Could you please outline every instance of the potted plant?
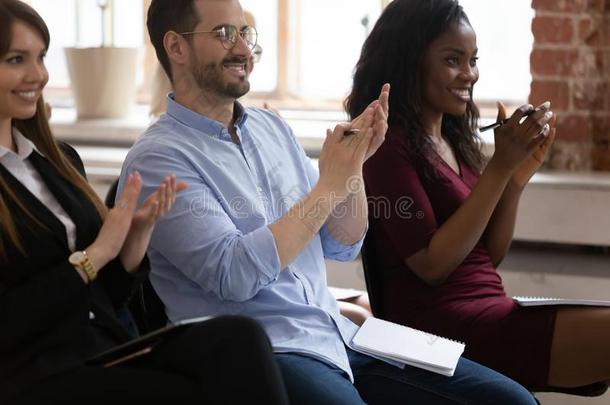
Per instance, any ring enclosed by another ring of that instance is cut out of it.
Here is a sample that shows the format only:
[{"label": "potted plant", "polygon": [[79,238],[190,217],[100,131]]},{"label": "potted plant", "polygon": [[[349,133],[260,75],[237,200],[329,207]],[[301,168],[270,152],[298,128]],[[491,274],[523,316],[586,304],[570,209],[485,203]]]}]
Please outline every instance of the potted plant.
[{"label": "potted plant", "polygon": [[114,46],[113,35],[113,0],[96,0],[100,11],[102,24],[102,43],[100,47],[83,48],[77,47],[65,48],[67,63],[78,118],[120,118],[128,115],[135,100],[136,90],[135,86],[138,49],[118,47]]}]

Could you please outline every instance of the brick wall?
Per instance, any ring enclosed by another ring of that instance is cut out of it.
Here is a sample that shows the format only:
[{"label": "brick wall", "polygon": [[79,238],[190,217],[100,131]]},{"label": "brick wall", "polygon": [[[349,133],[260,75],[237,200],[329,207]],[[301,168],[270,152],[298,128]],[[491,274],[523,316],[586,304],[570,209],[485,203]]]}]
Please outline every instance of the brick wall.
[{"label": "brick wall", "polygon": [[565,170],[583,170],[590,169],[610,171],[610,0],[531,0],[536,15],[532,22],[532,30],[535,41],[531,56],[531,70],[533,80],[531,86],[530,103],[537,105],[546,100],[551,100],[553,109],[558,115],[556,143],[551,154],[549,164],[551,168]]}]

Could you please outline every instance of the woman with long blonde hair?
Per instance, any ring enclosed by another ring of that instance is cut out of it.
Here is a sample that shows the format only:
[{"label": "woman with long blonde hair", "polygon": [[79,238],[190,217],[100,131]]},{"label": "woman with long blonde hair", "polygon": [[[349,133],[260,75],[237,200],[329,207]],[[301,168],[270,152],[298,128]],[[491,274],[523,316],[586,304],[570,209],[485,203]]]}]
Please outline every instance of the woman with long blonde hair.
[{"label": "woman with long blonde hair", "polygon": [[261,403],[285,403],[285,395],[266,335],[255,322],[241,317],[222,317],[193,325],[168,339],[149,353],[111,368],[87,362],[92,356],[127,342],[133,337],[119,319],[118,313],[147,274],[145,254],[156,221],[171,209],[177,193],[187,186],[168,175],[153,194],[137,207],[142,181],[138,173],[131,174],[115,207],[109,212],[85,179],[83,164],[75,150],[53,138],[48,122],[42,92],[48,80],[44,59],[50,40],[47,25],[32,8],[19,0],[0,0],[0,400],[1,404],[58,403],[106,404],[117,400],[135,403],[144,400],[180,403],[217,403],[227,400],[241,404],[246,398]]}]

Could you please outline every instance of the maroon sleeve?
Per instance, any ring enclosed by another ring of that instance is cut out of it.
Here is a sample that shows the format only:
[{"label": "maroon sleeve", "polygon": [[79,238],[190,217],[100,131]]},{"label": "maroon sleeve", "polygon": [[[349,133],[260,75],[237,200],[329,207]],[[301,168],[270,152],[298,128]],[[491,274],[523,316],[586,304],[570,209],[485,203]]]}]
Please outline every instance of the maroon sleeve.
[{"label": "maroon sleeve", "polygon": [[385,239],[390,241],[391,247],[403,261],[427,246],[438,226],[434,211],[425,189],[415,168],[411,163],[407,153],[406,146],[400,139],[402,135],[390,130],[385,141],[376,153],[365,163],[363,171],[369,202],[369,215],[375,219],[376,226],[379,231],[384,233]]}]

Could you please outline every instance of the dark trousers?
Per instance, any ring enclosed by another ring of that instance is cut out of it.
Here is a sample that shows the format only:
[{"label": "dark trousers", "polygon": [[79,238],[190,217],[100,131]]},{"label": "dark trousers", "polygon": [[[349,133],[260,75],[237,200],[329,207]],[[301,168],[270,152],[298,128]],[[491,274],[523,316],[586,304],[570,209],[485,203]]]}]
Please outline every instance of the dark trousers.
[{"label": "dark trousers", "polygon": [[293,353],[285,353],[275,354],[281,368],[292,405],[384,405],[389,404],[462,405],[536,405],[536,401],[526,389],[507,377],[467,359],[461,357],[453,377],[448,377],[409,366],[402,369],[348,349],[348,356],[355,380],[353,385],[344,371],[338,368],[307,356]]},{"label": "dark trousers", "polygon": [[287,396],[279,369],[273,358],[272,350],[265,332],[255,321],[243,317],[223,316],[191,326],[179,334],[168,339],[151,353],[128,365],[107,368],[87,366],[52,377],[32,386],[15,404],[95,404],[148,403],[165,403],[173,405],[186,404],[243,404],[247,403],[288,404]]}]

